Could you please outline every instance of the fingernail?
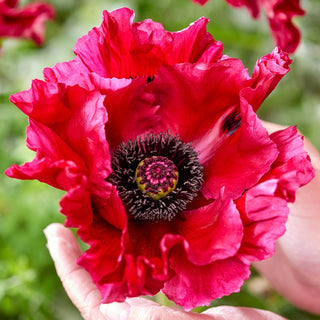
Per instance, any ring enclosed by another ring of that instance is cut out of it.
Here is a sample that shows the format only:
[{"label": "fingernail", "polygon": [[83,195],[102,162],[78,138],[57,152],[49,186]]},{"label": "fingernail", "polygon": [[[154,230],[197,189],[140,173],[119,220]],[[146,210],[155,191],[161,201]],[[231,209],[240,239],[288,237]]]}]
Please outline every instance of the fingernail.
[{"label": "fingernail", "polygon": [[128,320],[130,315],[130,305],[126,302],[121,303],[115,302],[107,304],[103,304],[100,306],[100,310],[108,319],[117,320]]},{"label": "fingernail", "polygon": [[63,226],[57,223],[53,223],[49,225],[43,230],[43,231],[48,241],[53,238],[56,238],[58,236],[60,228]]}]

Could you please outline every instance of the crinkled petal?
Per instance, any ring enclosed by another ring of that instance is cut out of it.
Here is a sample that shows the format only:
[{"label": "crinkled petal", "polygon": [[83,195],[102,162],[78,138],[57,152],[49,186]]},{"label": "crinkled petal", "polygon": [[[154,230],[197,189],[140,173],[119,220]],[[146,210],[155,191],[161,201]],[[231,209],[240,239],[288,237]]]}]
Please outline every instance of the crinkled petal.
[{"label": "crinkled petal", "polygon": [[153,295],[160,291],[163,286],[164,279],[159,279],[153,274],[158,272],[156,272],[159,259],[153,259],[151,260],[140,257],[138,259],[132,255],[125,255],[121,265],[121,272],[117,272],[106,277],[97,284],[102,294],[102,303],[110,303],[115,301],[122,302],[128,297],[135,297],[141,295]]},{"label": "crinkled petal", "polygon": [[[29,147],[42,155],[38,157],[49,156],[53,159],[66,159],[74,161],[84,172],[89,169],[90,183],[96,186],[97,192],[103,184],[105,190],[107,186],[104,180],[110,172],[110,157],[108,149],[108,145],[105,138],[105,124],[107,121],[107,114],[103,103],[105,98],[97,90],[91,91],[86,90],[77,86],[70,87],[57,83],[49,83],[38,80],[34,80],[30,90],[21,92],[11,96],[11,102],[15,103],[21,110],[27,114],[30,118],[35,120],[30,127],[28,138]],[[50,136],[50,143],[42,140]],[[101,190],[102,194],[106,191]],[[38,132],[35,131],[37,127]],[[38,144],[42,141],[41,145]]]},{"label": "crinkled petal", "polygon": [[187,142],[191,141],[199,153],[201,163],[205,164],[214,154],[228,136],[223,128],[224,124],[224,119],[237,109],[241,98],[245,98],[256,110],[264,100],[271,92],[282,77],[289,69],[290,60],[286,54],[278,50],[274,50],[273,53],[258,60],[258,61],[251,79],[240,60],[225,57],[217,62],[208,65],[200,64],[183,64],[172,66],[165,66],[160,68],[153,81],[146,89],[155,94],[156,98],[154,104],[159,107],[157,114],[161,116],[159,130],[169,129],[172,134],[179,134],[183,141]]},{"label": "crinkled petal", "polygon": [[74,162],[62,160],[54,161],[48,157],[42,157],[40,160],[37,156],[32,162],[28,162],[21,166],[15,164],[13,165],[5,171],[5,174],[10,177],[25,180],[32,179],[36,179],[40,181],[48,184],[52,186],[63,190],[67,190],[73,187],[78,184],[82,180],[82,176]]},{"label": "crinkled petal", "polygon": [[265,0],[261,2],[266,12],[273,37],[276,44],[285,51],[289,53],[294,53],[299,45],[300,39],[300,32],[298,28],[293,24],[292,19],[296,16],[302,16],[306,13],[304,11],[300,6],[300,0],[285,0],[269,1]]},{"label": "crinkled petal", "polygon": [[240,7],[245,6],[253,18],[259,18],[261,10],[264,10],[267,16],[273,37],[276,44],[278,46],[288,53],[292,53],[296,50],[300,40],[300,33],[297,27],[295,27],[292,21],[294,16],[303,16],[305,12],[300,6],[300,0],[272,0],[274,1],[266,0],[255,1],[247,0],[225,0],[231,5],[235,7]]},{"label": "crinkled petal", "polygon": [[269,171],[270,167],[279,154],[276,145],[269,137],[267,132],[262,126],[261,122],[251,108],[244,99],[241,99],[241,124],[237,130],[232,134],[212,156],[209,163],[205,164],[204,170],[205,180],[203,185],[202,192],[207,198],[217,198],[220,189],[225,186],[225,196],[234,199],[238,198],[245,190],[255,185],[263,175]]},{"label": "crinkled petal", "polygon": [[123,252],[124,231],[117,228],[107,222],[100,215],[95,215],[92,225],[87,226],[79,229],[78,234],[80,238],[89,244],[90,248],[84,252],[77,262],[86,269],[91,275],[94,281],[97,283],[107,275],[111,274],[118,268]]},{"label": "crinkled petal", "polygon": [[221,42],[214,40],[211,34],[206,31],[206,27],[209,21],[209,19],[203,17],[192,23],[186,28],[180,31],[172,33],[173,39],[171,48],[167,51],[168,63],[166,64],[172,65],[185,62],[194,63],[198,62],[207,63],[215,62],[221,58],[223,47]]},{"label": "crinkled petal", "polygon": [[108,115],[108,121],[105,128],[106,136],[111,150],[114,150],[122,141],[134,140],[137,136],[151,132],[158,126],[159,116],[156,115],[157,108],[154,104],[154,94],[145,91],[145,87],[147,79],[144,76],[136,79],[115,79],[117,78],[103,80],[101,77],[100,82],[96,81],[97,85],[106,97],[104,102]]},{"label": "crinkled petal", "polygon": [[82,227],[78,230],[78,234],[81,239],[90,245],[89,249],[85,251],[77,262],[86,269],[91,275],[96,283],[108,275],[113,273],[119,268],[120,262],[123,257],[126,245],[127,231],[127,215],[120,199],[114,187],[113,187],[109,198],[104,206],[96,207],[94,208],[95,212],[92,224]]},{"label": "crinkled petal", "polygon": [[97,204],[103,203],[110,193],[110,187],[104,179],[110,174],[110,156],[105,136],[105,124],[107,116],[104,104],[104,98],[98,90],[88,91],[77,86],[70,87],[57,83],[48,83],[35,79],[30,90],[21,92],[11,96],[11,101],[17,105],[22,111],[29,115],[30,126],[27,131],[27,144],[30,149],[36,151],[36,158],[31,162],[20,167],[15,165],[7,170],[6,174],[13,177],[23,179],[37,179],[68,192],[61,203],[61,211],[68,217],[66,222],[68,226],[76,227],[90,223],[92,218],[91,202],[93,201]]},{"label": "crinkled petal", "polygon": [[[239,213],[232,200],[219,198],[212,203],[199,209],[182,213],[182,219],[177,219],[176,224],[178,229],[178,233],[183,239],[183,244],[188,260],[196,265],[204,265],[217,260],[220,260],[234,256],[239,249],[243,233],[243,227]],[[162,246],[170,247],[165,235],[162,241]]]},{"label": "crinkled petal", "polygon": [[263,177],[263,180],[274,179],[278,179],[279,183],[277,191],[277,195],[280,196],[289,202],[294,202],[297,189],[311,181],[315,175],[315,171],[312,166],[310,158],[303,148],[303,137],[299,135],[295,127],[289,127],[289,128],[272,133],[270,137],[277,145],[279,151],[279,155],[273,164],[270,171]]},{"label": "crinkled petal", "polygon": [[92,200],[89,186],[87,181],[85,177],[83,177],[83,181],[75,187],[71,189],[69,189],[67,194],[61,199],[60,204],[61,210],[60,208],[61,213],[66,216],[65,226],[70,227],[78,227],[92,223],[93,216],[92,207]]},{"label": "crinkled petal", "polygon": [[[225,59],[209,65],[200,64],[181,64],[173,66],[164,66],[160,68],[154,79],[149,85],[147,90],[156,95],[155,105],[159,107],[157,113],[161,118],[160,122],[162,127],[168,129],[171,134],[178,134],[184,142],[193,142],[197,140],[196,144],[200,144],[201,140],[207,139],[206,135],[208,131],[214,131],[212,128],[223,114],[227,111],[231,112],[239,102],[239,91],[250,83],[250,78],[246,70],[239,59]],[[210,145],[216,138],[218,141],[221,127],[213,133],[210,132]],[[199,157],[203,157],[202,153]]]},{"label": "crinkled petal", "polygon": [[258,0],[226,0],[228,4],[229,4],[237,8],[239,8],[245,6],[253,18],[258,18],[260,14],[260,4]]},{"label": "crinkled petal", "polygon": [[249,277],[250,273],[249,266],[236,257],[217,261],[203,266],[194,265],[189,261],[181,248],[176,247],[171,256],[170,265],[175,274],[173,278],[166,282],[162,292],[171,300],[177,304],[183,306],[186,310],[190,310],[196,306],[207,305],[213,300],[240,290],[241,284]]},{"label": "crinkled petal", "polygon": [[271,53],[264,56],[258,60],[254,68],[252,78],[253,83],[249,88],[244,88],[241,92],[241,96],[245,98],[249,103],[255,111],[259,108],[262,103],[266,98],[274,89],[284,75],[290,71],[290,65],[292,61],[287,54],[279,48],[275,48]]},{"label": "crinkled petal", "polygon": [[[159,244],[162,236],[167,232],[169,224],[165,223],[153,224],[146,224],[141,221],[129,220],[127,223],[127,215],[121,201],[114,188],[106,206],[98,210],[92,225],[79,230],[78,235],[85,241],[91,245],[89,249],[81,256],[78,262],[90,273],[102,292],[102,298],[105,303],[116,301],[122,301],[129,296],[135,296],[145,294],[155,294],[163,287],[163,283],[168,277],[166,266]],[[149,245],[151,240],[154,245]]]},{"label": "crinkled petal", "polygon": [[[154,104],[155,99],[153,94],[145,91],[145,87],[148,81],[147,77],[140,77],[133,79],[104,78],[95,73],[83,74],[75,74],[67,79],[62,78],[56,79],[51,69],[47,69],[47,74],[49,78],[53,82],[61,81],[70,85],[74,83],[88,91],[99,91],[104,98],[104,106],[107,112],[108,118],[105,128],[105,133],[111,152],[123,141],[133,139],[137,136],[143,134],[153,131],[158,124],[159,116],[155,115],[157,108]],[[76,59],[74,61],[66,63],[66,67],[72,71],[72,66]]]},{"label": "crinkled petal", "polygon": [[274,254],[275,246],[275,242],[285,231],[285,224],[289,211],[285,200],[275,195],[279,180],[273,179],[261,183],[245,192],[243,196],[236,201],[236,204],[242,218],[244,226],[244,234],[240,249],[237,256],[246,263],[258,260],[262,260],[270,257]]},{"label": "crinkled petal", "polygon": [[[120,252],[116,267],[112,268],[101,261],[101,253],[105,260],[113,257],[106,254],[110,242],[115,241],[108,237],[114,237],[114,233],[110,233],[107,221],[111,221],[113,216],[121,212],[125,216],[125,212],[115,208],[113,214],[111,206],[104,213],[104,222],[100,221],[98,226],[80,230],[79,234],[81,238],[91,244],[91,248],[78,261],[92,274],[102,293],[104,302],[123,301],[126,297],[144,294],[154,294],[162,288],[165,282],[172,276],[168,270],[168,258],[177,246],[184,248],[188,258],[188,265],[196,266],[189,261],[193,261],[198,265],[205,265],[213,261],[220,260],[226,257],[231,257],[237,253],[242,236],[242,225],[239,214],[231,200],[219,200],[207,207],[186,213],[183,217],[170,222],[147,223],[142,221],[129,220],[127,230],[123,230],[126,241],[121,243],[120,234],[115,245],[119,252],[125,251],[120,262]],[[110,196],[109,203],[113,202],[113,206],[117,206],[117,199]],[[234,289],[235,283],[230,284],[230,290]],[[210,233],[217,233],[210,239]],[[194,232],[192,225],[198,230]]]},{"label": "crinkled petal", "polygon": [[[154,23],[150,20],[146,20],[137,26],[133,22],[134,15],[133,11],[127,8],[124,8],[110,12],[104,11],[103,16],[103,23],[99,28],[95,28],[90,31],[88,35],[79,39],[74,49],[75,53],[88,68],[91,71],[105,77],[129,78],[139,75],[154,74],[148,71],[154,70],[155,65],[150,65],[150,61],[154,64],[156,56],[161,54],[161,47],[154,45],[159,41],[165,46],[169,40],[169,34],[165,32],[162,26],[158,23]],[[144,27],[147,23],[147,28]],[[137,31],[141,29],[140,33]]]},{"label": "crinkled petal", "polygon": [[[88,269],[95,268],[94,256],[89,262],[86,255],[83,259],[91,266],[85,266],[89,272],[93,272],[100,275],[96,280],[102,292],[104,302],[122,301],[128,296],[135,296],[143,294],[154,294],[161,289],[169,276],[168,267],[168,257],[177,245],[183,247],[189,259],[199,265],[204,265],[214,261],[235,255],[241,242],[242,236],[242,224],[239,214],[231,200],[217,200],[216,202],[203,208],[185,213],[182,217],[170,222],[149,223],[141,221],[129,220],[127,238],[125,245],[125,252],[121,261],[115,270],[109,273],[107,268],[99,268],[99,270]],[[109,236],[105,229],[95,247],[103,246]],[[89,236],[88,240],[96,236],[97,230]],[[105,216],[109,221],[111,216]],[[86,240],[83,236],[81,232],[81,237]],[[208,239],[213,235],[213,239]]]},{"label": "crinkled petal", "polygon": [[271,134],[270,138],[276,143],[279,153],[277,158],[273,163],[270,170],[262,177],[260,182],[254,187],[245,192],[243,196],[236,201],[237,207],[241,215],[244,225],[244,236],[239,255],[244,262],[266,259],[273,255],[275,242],[285,231],[285,224],[288,214],[287,201],[293,202],[295,197],[295,193],[297,189],[310,181],[314,176],[314,172],[309,157],[303,149],[303,138],[297,132],[296,127],[290,127]]},{"label": "crinkled petal", "polygon": [[43,71],[44,79],[49,82],[60,82],[70,86],[78,85],[82,87],[87,85],[86,77],[84,76],[91,72],[81,61],[78,56],[73,59],[73,60],[56,64],[53,68],[45,68]]},{"label": "crinkled petal", "polygon": [[19,109],[27,115],[36,120],[46,125],[49,125],[53,122],[65,121],[70,115],[70,111],[64,103],[61,98],[61,94],[64,90],[64,85],[46,83],[46,82],[37,79],[32,81],[31,89],[16,93],[10,96],[10,101],[16,105]]},{"label": "crinkled petal", "polygon": [[134,15],[133,11],[127,8],[123,8],[111,12],[103,11],[103,22],[99,28],[94,28],[85,36],[79,39],[73,50],[77,57],[71,61],[58,64],[52,68],[46,68],[44,72],[45,80],[65,82],[69,84],[75,84],[77,80],[75,74],[93,72],[103,77],[132,78],[143,75],[153,76],[161,65],[171,65],[186,62],[194,63],[199,61],[208,63],[220,59],[222,52],[222,43],[217,41],[205,30],[209,19],[201,18],[193,23],[189,27],[177,32],[171,32],[165,31],[162,25],[149,19],[137,23],[133,22]]},{"label": "crinkled petal", "polygon": [[[91,223],[92,218],[91,199],[91,192],[82,159],[58,136],[48,128],[34,120],[30,120],[30,126],[27,131],[27,143],[30,149],[35,150],[37,154],[34,160],[21,166],[13,165],[5,172],[8,176],[21,179],[35,179],[68,192],[64,197],[60,203],[62,213],[67,216],[65,224],[70,227],[77,227]],[[61,152],[55,152],[58,145]],[[64,157],[70,160],[63,160]]]},{"label": "crinkled petal", "polygon": [[84,164],[81,158],[54,132],[45,126],[33,120],[30,120],[30,125],[27,130],[27,144],[30,149],[37,152],[36,156],[34,160],[25,164],[22,166],[14,165],[7,169],[6,174],[19,179],[36,179],[59,189],[66,190],[72,188],[80,182],[83,179],[78,177],[85,175]]},{"label": "crinkled petal", "polygon": [[54,18],[55,12],[53,6],[43,2],[35,2],[28,4],[21,8],[17,7],[18,1],[3,0],[0,4],[0,37],[19,37],[31,39],[39,46],[43,43],[45,35],[45,22]]},{"label": "crinkled petal", "polygon": [[[262,10],[266,13],[273,38],[277,46],[278,46],[288,53],[294,53],[298,46],[300,41],[300,30],[294,25],[292,21],[295,16],[302,16],[306,13],[304,11],[300,6],[300,0],[230,0],[226,0],[228,4],[236,8],[245,7],[253,18],[258,19]],[[209,0],[192,0],[192,1],[202,5],[206,4]]]},{"label": "crinkled petal", "polygon": [[147,20],[138,24],[133,23],[134,14],[132,10],[125,8],[110,12],[104,11],[103,16],[104,19],[101,27],[92,29],[88,35],[79,39],[74,49],[75,54],[80,57],[81,61],[92,71],[104,77],[110,77],[124,78],[135,77],[139,75],[154,74],[157,60],[162,64],[161,53],[161,47],[166,46],[171,39],[169,33],[165,32],[161,24]]}]

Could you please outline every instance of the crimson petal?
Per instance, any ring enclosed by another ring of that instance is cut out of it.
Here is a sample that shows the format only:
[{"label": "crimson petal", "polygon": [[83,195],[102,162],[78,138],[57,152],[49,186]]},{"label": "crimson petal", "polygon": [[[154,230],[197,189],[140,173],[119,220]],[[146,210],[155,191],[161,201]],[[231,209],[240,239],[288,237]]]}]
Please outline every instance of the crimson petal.
[{"label": "crimson petal", "polygon": [[239,259],[235,257],[223,260],[219,260],[203,266],[193,265],[187,258],[181,249],[176,248],[175,252],[172,253],[172,257],[169,264],[176,274],[173,278],[166,282],[163,291],[169,299],[182,306],[187,310],[191,310],[194,306],[209,305],[212,300],[234,292],[238,292],[244,281],[249,277],[250,273],[249,266],[244,263]]},{"label": "crimson petal", "polygon": [[238,208],[242,218],[244,226],[244,235],[238,255],[239,258],[247,264],[251,261],[262,260],[268,258],[274,254],[275,246],[275,242],[285,231],[285,224],[289,211],[285,200],[275,195],[278,184],[278,180],[274,179],[261,183],[247,191],[241,198],[236,201],[237,208]]},{"label": "crimson petal", "polygon": [[[278,46],[288,53],[294,53],[298,46],[300,41],[300,30],[293,24],[292,19],[296,16],[302,16],[306,13],[300,6],[300,0],[276,0],[272,1],[268,0],[226,0],[228,4],[236,8],[245,7],[254,19],[258,19],[262,10],[264,10],[267,16],[272,35],[277,46]],[[202,5],[208,2],[208,0],[191,0]]]},{"label": "crimson petal", "polygon": [[315,171],[311,164],[309,155],[303,150],[303,137],[299,135],[295,127],[290,127],[286,129],[275,132],[269,137],[278,145],[279,155],[276,160],[272,165],[271,169],[261,180],[278,179],[279,183],[277,191],[277,195],[289,202],[294,202],[297,189],[311,181],[315,175]]},{"label": "crimson petal", "polygon": [[133,22],[134,14],[132,10],[125,8],[117,10],[103,13],[103,22],[99,28],[94,28],[85,36],[79,39],[74,48],[76,58],[71,61],[57,64],[52,68],[46,68],[44,72],[45,79],[49,81],[59,81],[74,84],[77,80],[74,74],[84,74],[93,72],[103,77],[132,78],[143,75],[152,77],[161,65],[189,62],[193,63],[199,61],[208,63],[220,59],[222,52],[222,44],[216,41],[206,30],[208,19],[202,17],[187,28],[177,32],[171,32],[165,31],[162,25],[151,20],[147,20],[137,23]]},{"label": "crimson petal", "polygon": [[54,18],[55,12],[54,8],[50,5],[42,2],[36,2],[30,3],[21,8],[17,7],[18,1],[6,0],[2,0],[0,3],[0,37],[6,36],[7,37],[19,37],[31,39],[38,45],[43,45],[45,34],[45,22]]},{"label": "crimson petal", "polygon": [[269,170],[271,165],[278,155],[278,151],[276,145],[269,137],[267,132],[262,126],[261,122],[244,99],[241,99],[241,124],[237,131],[230,136],[216,151],[208,163],[206,163],[204,168],[205,180],[202,191],[207,198],[217,198],[220,188],[225,187],[225,195],[234,199],[238,198],[245,190],[255,185],[264,174]]},{"label": "crimson petal", "polygon": [[239,59],[225,59],[208,65],[184,63],[173,66],[164,66],[160,68],[157,74],[146,90],[155,95],[156,99],[154,105],[159,106],[157,113],[161,118],[161,126],[168,129],[173,134],[179,134],[182,140],[186,142],[192,142],[203,139],[203,137],[215,124],[222,115],[227,111],[231,111],[239,102],[239,91],[250,84],[250,78],[246,70]]},{"label": "crimson petal", "polygon": [[[196,265],[204,265],[212,262],[218,260],[226,259],[235,255],[239,248],[243,234],[243,227],[239,213],[232,200],[219,198],[211,204],[192,211],[187,211],[182,214],[182,219],[176,221],[178,233],[183,239],[183,244],[189,261]],[[162,245],[168,247],[166,240],[166,235],[162,240]]]},{"label": "crimson petal", "polygon": [[241,92],[241,96],[245,98],[249,103],[255,111],[259,108],[261,104],[266,98],[274,89],[284,75],[290,71],[290,65],[292,61],[287,54],[279,48],[275,48],[271,53],[266,55],[262,57],[257,61],[253,71],[252,78],[253,83],[250,87],[244,88]]},{"label": "crimson petal", "polygon": [[[91,209],[88,198],[105,198],[110,191],[105,179],[110,172],[110,157],[105,136],[104,124],[107,120],[107,115],[103,103],[104,98],[97,90],[89,91],[79,87],[68,87],[62,84],[48,83],[35,79],[31,89],[11,96],[11,101],[30,117],[30,124],[27,134],[27,143],[29,148],[37,152],[36,158],[32,162],[20,167],[15,164],[5,172],[8,176],[24,179],[37,179],[59,188],[70,192],[61,204],[69,204],[61,209],[67,216],[70,209],[70,216],[75,217],[75,212],[70,203],[78,206],[75,199],[79,199],[79,194],[84,195],[84,208],[89,208],[86,223],[91,219]],[[85,212],[82,213],[81,217],[85,216]],[[73,222],[69,221],[73,226]]]}]

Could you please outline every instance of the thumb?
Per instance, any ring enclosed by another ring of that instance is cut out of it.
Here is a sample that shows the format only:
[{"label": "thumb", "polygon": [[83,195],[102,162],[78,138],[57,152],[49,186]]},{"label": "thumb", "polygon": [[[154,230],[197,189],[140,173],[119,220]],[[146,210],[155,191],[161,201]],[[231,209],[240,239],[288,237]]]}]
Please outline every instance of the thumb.
[{"label": "thumb", "polygon": [[221,306],[219,307],[211,308],[205,311],[203,314],[210,315],[216,320],[286,320],[286,319],[278,315],[266,310],[257,309],[244,307]]},{"label": "thumb", "polygon": [[67,294],[76,307],[78,308],[84,319],[90,320],[93,319],[98,320],[106,318],[101,315],[99,308],[101,301],[101,295],[87,271],[78,265],[76,261],[81,254],[80,248],[74,236],[71,231],[62,225],[57,223],[53,223],[47,227],[44,231],[47,241],[47,246],[55,265],[58,276],[59,276]]},{"label": "thumb", "polygon": [[[158,319],[165,320],[173,320],[171,319],[180,320],[284,320],[286,319],[269,311],[250,308],[222,306],[220,307],[211,308],[202,313],[187,312],[178,307],[172,308],[162,306],[151,300],[143,298],[128,298],[125,303],[115,303],[101,305],[100,310],[103,314],[108,315],[111,319],[124,320],[154,320]],[[124,304],[127,306],[124,308]]]},{"label": "thumb", "polygon": [[182,308],[178,307],[170,307],[162,306],[155,302],[149,299],[143,298],[127,298],[125,303],[115,303],[105,304],[101,305],[100,309],[101,313],[107,316],[111,319],[124,320],[155,320],[159,319],[164,320],[212,320],[217,319],[210,315],[202,314],[191,312],[185,312]]}]

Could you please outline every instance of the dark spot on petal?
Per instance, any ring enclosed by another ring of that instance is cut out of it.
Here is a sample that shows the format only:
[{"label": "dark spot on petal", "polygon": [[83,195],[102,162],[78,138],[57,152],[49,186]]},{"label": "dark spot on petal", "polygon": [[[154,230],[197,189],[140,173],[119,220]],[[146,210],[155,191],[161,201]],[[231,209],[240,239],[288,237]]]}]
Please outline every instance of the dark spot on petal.
[{"label": "dark spot on petal", "polygon": [[241,116],[239,112],[238,111],[234,111],[224,118],[222,126],[222,131],[230,135],[232,134],[240,127],[241,123]]},{"label": "dark spot on petal", "polygon": [[147,83],[149,83],[153,81],[154,80],[154,76],[148,76],[147,81]]}]

